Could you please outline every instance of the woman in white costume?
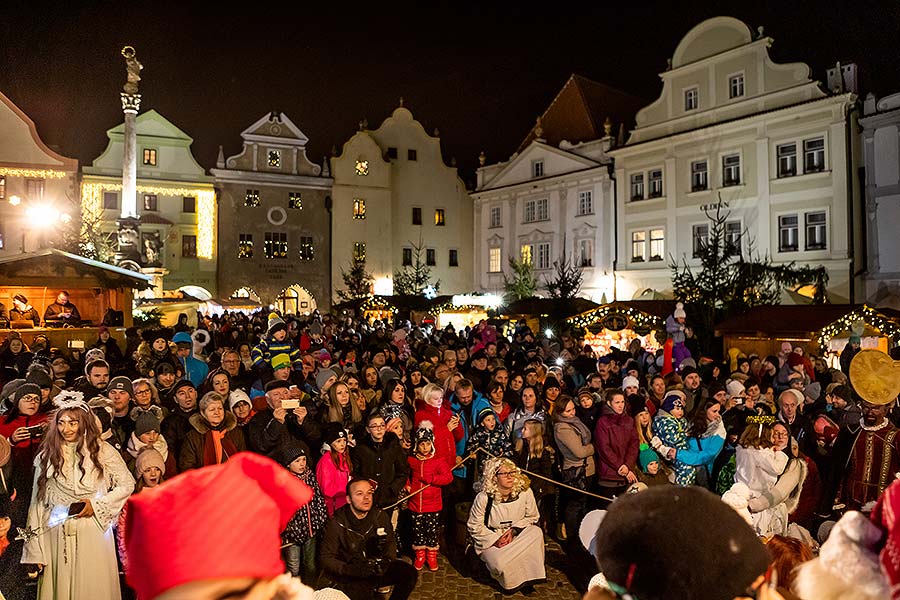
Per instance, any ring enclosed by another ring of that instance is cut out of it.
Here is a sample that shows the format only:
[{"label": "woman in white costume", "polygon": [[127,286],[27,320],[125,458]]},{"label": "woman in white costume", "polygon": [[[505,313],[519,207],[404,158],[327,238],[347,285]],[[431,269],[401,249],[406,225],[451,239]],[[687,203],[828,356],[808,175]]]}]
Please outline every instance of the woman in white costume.
[{"label": "woman in white costume", "polygon": [[121,597],[113,531],[112,526],[124,504],[132,492],[135,483],[119,453],[101,438],[97,420],[79,392],[63,392],[53,400],[58,409],[52,415],[47,432],[35,461],[35,482],[26,525],[37,534],[26,541],[22,558],[23,563],[38,565],[41,571],[38,587],[38,600],[117,600]]},{"label": "woman in white costume", "polygon": [[539,519],[538,508],[528,479],[511,460],[503,458],[493,458],[485,464],[482,488],[474,499],[467,524],[468,531],[473,540],[476,552],[486,564],[491,574],[505,590],[513,590],[546,579],[543,531],[536,525]]}]

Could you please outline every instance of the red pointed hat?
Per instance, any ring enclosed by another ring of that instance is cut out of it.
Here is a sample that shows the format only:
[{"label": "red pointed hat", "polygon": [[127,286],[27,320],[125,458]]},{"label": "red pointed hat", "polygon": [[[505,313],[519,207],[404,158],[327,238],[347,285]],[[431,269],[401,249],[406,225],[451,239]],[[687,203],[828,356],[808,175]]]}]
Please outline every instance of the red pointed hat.
[{"label": "red pointed hat", "polygon": [[189,471],[176,477],[157,487],[145,490],[129,499],[126,514],[125,541],[128,557],[127,580],[141,600],[151,600],[167,590],[190,581],[238,578],[271,578],[285,571],[280,556],[281,532],[297,510],[311,500],[313,493],[309,487],[274,461],[253,453],[246,452],[235,455],[226,463]]}]

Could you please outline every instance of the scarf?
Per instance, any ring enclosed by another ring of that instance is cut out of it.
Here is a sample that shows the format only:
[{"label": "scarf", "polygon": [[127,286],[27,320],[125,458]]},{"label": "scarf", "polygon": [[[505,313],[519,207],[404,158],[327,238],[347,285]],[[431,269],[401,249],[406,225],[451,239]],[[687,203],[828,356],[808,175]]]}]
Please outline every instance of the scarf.
[{"label": "scarf", "polygon": [[565,417],[561,414],[556,416],[556,421],[559,423],[566,423],[572,426],[578,433],[581,439],[582,444],[587,444],[591,442],[591,433],[587,427],[577,416],[573,417]]},{"label": "scarf", "polygon": [[164,436],[160,435],[157,440],[153,445],[143,443],[132,431],[126,447],[128,452],[131,456],[136,458],[137,456],[144,447],[152,447],[160,453],[164,461],[168,459],[168,446]]},{"label": "scarf", "polygon": [[227,431],[223,426],[218,429],[211,429],[203,435],[204,442],[203,451],[203,465],[209,465],[220,464],[238,452],[234,444],[230,439],[226,437]]}]

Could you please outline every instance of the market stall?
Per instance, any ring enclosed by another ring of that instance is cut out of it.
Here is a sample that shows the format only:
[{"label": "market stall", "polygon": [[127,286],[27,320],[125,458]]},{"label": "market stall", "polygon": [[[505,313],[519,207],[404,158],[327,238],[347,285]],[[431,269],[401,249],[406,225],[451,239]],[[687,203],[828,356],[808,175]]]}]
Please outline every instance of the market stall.
[{"label": "market stall", "polygon": [[624,350],[633,339],[640,339],[643,347],[651,353],[656,351],[665,340],[665,317],[674,310],[674,302],[670,301],[649,300],[645,301],[623,301],[606,304],[567,319],[569,325],[585,330],[584,342],[592,347],[598,355],[607,354],[613,346]]},{"label": "market stall", "polygon": [[494,294],[467,294],[463,295],[455,295],[435,306],[430,311],[434,318],[436,327],[442,329],[451,324],[458,331],[467,327],[472,327],[482,320],[487,320],[502,303],[502,298]]},{"label": "market stall", "polygon": [[533,332],[544,332],[549,329],[553,331],[565,326],[568,318],[595,309],[598,305],[592,301],[582,298],[565,299],[551,298],[529,298],[511,302],[503,306],[499,310],[500,315],[513,323],[523,320]]}]

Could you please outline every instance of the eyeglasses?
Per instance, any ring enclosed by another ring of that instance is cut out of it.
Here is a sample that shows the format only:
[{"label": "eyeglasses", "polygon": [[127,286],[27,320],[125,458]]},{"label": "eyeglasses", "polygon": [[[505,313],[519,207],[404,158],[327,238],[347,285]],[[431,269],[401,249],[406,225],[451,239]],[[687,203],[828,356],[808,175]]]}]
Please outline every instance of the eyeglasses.
[{"label": "eyeglasses", "polygon": [[151,395],[151,391],[152,390],[144,388],[146,389],[135,390],[134,393],[136,396],[139,395]]},{"label": "eyeglasses", "polygon": [[517,473],[513,471],[502,472],[498,471],[496,476],[515,476]]},{"label": "eyeglasses", "polygon": [[379,424],[381,425],[369,425],[368,428],[377,430],[380,429],[385,429],[387,425],[383,424]]},{"label": "eyeglasses", "polygon": [[40,403],[40,399],[38,396],[34,395],[29,395],[20,399],[20,402],[25,402],[36,403],[34,404]]}]

